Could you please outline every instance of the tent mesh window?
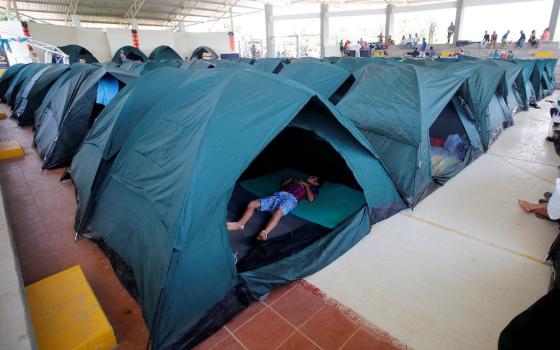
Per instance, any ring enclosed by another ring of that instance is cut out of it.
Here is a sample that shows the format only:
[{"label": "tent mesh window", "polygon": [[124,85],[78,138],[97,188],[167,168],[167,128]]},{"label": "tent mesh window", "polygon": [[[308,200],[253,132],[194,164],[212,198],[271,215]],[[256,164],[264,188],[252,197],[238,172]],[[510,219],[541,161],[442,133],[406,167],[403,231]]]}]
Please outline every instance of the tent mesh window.
[{"label": "tent mesh window", "polygon": [[346,204],[331,199],[337,196],[356,199],[353,204],[357,207],[363,207],[365,202],[362,189],[355,179],[353,174],[337,151],[327,142],[311,131],[289,126],[281,132],[257,157],[239,178],[228,205],[228,221],[235,221],[242,215],[249,201],[281,191],[281,180],[292,177],[303,179],[308,175],[317,175],[326,183],[319,190],[318,200],[312,204],[304,198],[293,212],[283,217],[277,228],[270,233],[267,241],[257,241],[256,237],[266,224],[271,215],[257,210],[243,231],[230,232],[230,240],[233,252],[238,260],[237,268],[240,272],[250,270],[277,261],[304,248],[331,231],[335,222],[331,222],[332,216],[327,217],[329,212],[342,218],[350,213],[340,209]]}]

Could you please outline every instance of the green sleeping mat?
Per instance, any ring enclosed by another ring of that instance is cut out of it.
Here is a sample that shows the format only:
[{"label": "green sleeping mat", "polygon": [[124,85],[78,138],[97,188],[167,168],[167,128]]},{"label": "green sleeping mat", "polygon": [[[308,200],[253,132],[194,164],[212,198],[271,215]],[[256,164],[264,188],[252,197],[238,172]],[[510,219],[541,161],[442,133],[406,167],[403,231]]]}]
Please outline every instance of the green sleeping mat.
[{"label": "green sleeping mat", "polygon": [[[365,199],[362,192],[341,184],[325,182],[319,191],[319,196],[315,202],[309,202],[304,198],[291,213],[296,216],[307,221],[321,225],[328,228],[333,228],[349,217],[366,204]],[[290,169],[283,169],[283,170],[241,182],[241,186],[248,191],[260,198],[272,195],[275,192],[280,191],[281,182],[285,179],[292,177],[303,179],[306,175],[296,170]]]}]

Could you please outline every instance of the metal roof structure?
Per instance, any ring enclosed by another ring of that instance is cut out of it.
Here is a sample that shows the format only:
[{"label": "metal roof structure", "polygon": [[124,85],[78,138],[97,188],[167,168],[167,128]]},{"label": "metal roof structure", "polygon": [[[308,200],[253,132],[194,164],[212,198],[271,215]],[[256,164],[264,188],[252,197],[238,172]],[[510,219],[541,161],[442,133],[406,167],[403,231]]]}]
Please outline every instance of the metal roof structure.
[{"label": "metal roof structure", "polygon": [[[81,23],[103,25],[108,27],[113,26],[130,27],[133,17],[140,27],[160,27],[171,30],[177,29],[181,21],[185,26],[239,16],[261,11],[267,3],[280,6],[289,6],[301,3],[312,3],[319,4],[321,1],[309,0],[157,0],[8,0],[0,2],[0,7],[7,8],[11,6],[12,10],[16,10],[21,17],[38,21],[61,25],[71,25],[73,15],[78,15]],[[344,4],[371,6],[383,6],[389,4],[397,7],[430,3],[440,3],[450,2],[450,0],[326,0],[325,2],[344,6]]]}]

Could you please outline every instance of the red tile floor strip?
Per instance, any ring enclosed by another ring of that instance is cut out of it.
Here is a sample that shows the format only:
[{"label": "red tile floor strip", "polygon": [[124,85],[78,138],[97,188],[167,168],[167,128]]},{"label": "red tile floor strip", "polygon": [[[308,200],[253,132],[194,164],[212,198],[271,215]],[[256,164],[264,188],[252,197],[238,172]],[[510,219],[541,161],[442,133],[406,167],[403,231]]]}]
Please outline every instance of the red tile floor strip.
[{"label": "red tile floor strip", "polygon": [[[26,285],[78,264],[82,267],[91,286],[112,325],[119,344],[116,349],[146,349],[148,334],[139,306],[118,281],[107,258],[95,244],[86,239],[74,241],[73,223],[76,207],[74,188],[70,181],[59,182],[64,169],[60,169],[41,172],[41,160],[32,145],[33,133],[30,127],[21,128],[12,120],[1,120],[0,125],[0,141],[17,139],[23,147],[26,155],[21,159],[0,161],[0,182],[3,192],[7,217],[11,226],[24,283]],[[304,280],[275,289],[265,301],[255,302],[209,338],[197,346],[196,350],[213,349],[219,350],[232,349],[250,350],[293,349],[301,350],[312,349],[332,350],[373,349],[402,349],[407,348],[382,331],[369,324],[356,313],[328,297],[321,291]],[[9,107],[1,104],[0,111],[10,115]]]}]

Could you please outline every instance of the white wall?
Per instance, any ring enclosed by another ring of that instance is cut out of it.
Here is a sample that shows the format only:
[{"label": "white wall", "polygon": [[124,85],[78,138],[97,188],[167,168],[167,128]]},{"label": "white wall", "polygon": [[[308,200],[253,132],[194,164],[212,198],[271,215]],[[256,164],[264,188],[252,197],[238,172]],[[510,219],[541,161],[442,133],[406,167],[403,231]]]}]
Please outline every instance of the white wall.
[{"label": "white wall", "polygon": [[148,57],[153,50],[157,47],[161,45],[166,45],[175,48],[176,44],[174,40],[173,32],[169,31],[149,31],[145,30],[143,31],[139,31],[138,35],[139,37],[140,48]]},{"label": "white wall", "polygon": [[[108,61],[119,48],[126,45],[132,45],[132,36],[129,29],[102,29],[69,27],[29,22],[30,34],[34,39],[57,46],[73,44],[81,45],[90,51],[99,61]],[[229,38],[226,32],[198,33],[142,30],[138,32],[140,48],[147,56],[158,46],[167,45],[173,48],[183,57],[189,57],[194,49],[199,46],[207,46],[215,50],[218,54],[231,52],[229,45]],[[41,52],[39,55],[42,60],[44,56]]]},{"label": "white wall", "polygon": [[110,49],[107,33],[103,31],[96,29],[84,28],[80,28],[76,30],[77,38],[77,44],[86,48],[100,61],[109,61],[112,57],[113,53]]},{"label": "white wall", "polygon": [[175,46],[171,46],[183,57],[189,57],[196,48],[200,46],[207,46],[213,49],[218,55],[224,53],[231,53],[235,51],[230,50],[229,41],[229,35],[225,32],[203,33],[173,32],[174,36]]}]

